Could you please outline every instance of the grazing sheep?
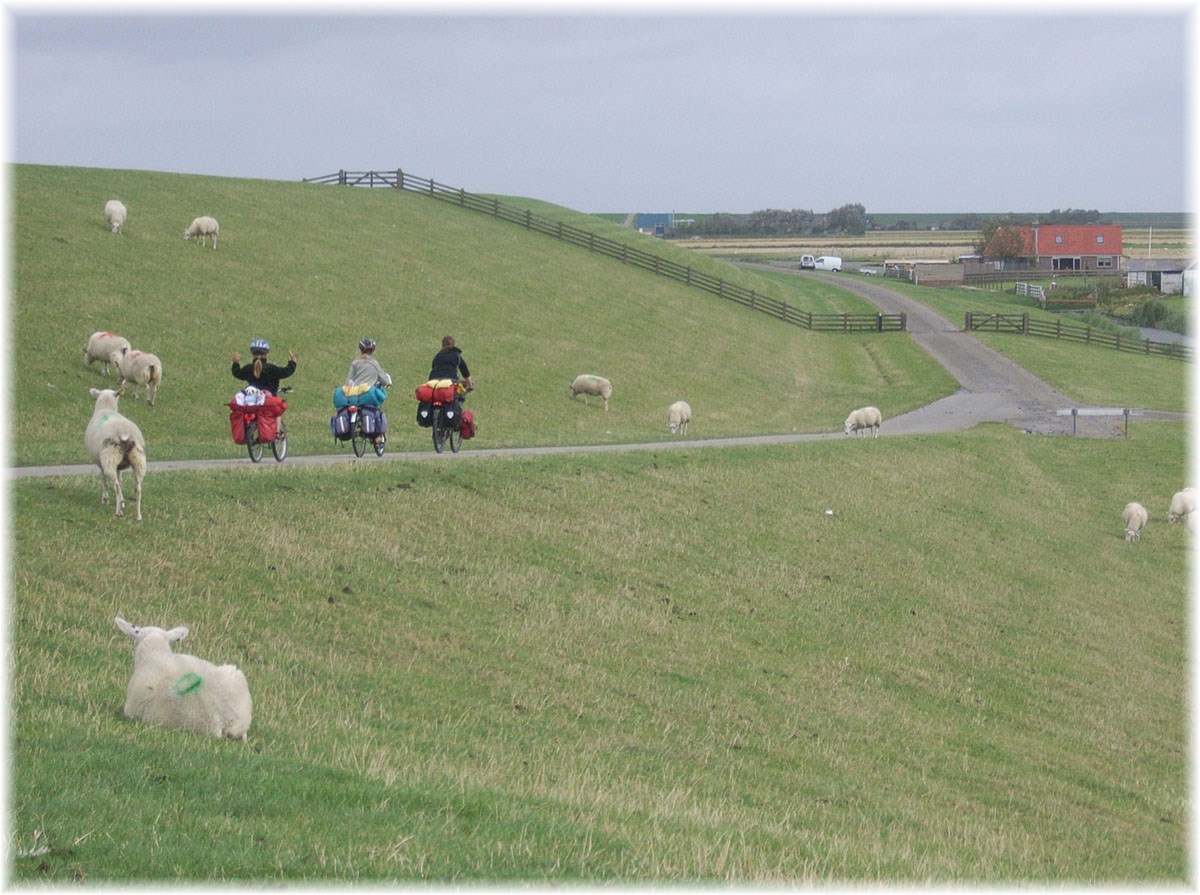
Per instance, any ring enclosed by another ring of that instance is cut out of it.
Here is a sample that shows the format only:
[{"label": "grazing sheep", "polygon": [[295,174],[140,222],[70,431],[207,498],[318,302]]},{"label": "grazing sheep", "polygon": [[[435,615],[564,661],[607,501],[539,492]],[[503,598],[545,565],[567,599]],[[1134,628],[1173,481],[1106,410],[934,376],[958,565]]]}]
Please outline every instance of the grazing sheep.
[{"label": "grazing sheep", "polygon": [[122,355],[130,349],[130,343],[126,338],[107,331],[99,331],[91,335],[84,349],[84,355],[85,365],[90,367],[93,361],[100,361],[103,374],[107,376],[109,372],[109,360],[111,355],[116,352]]},{"label": "grazing sheep", "polygon": [[117,627],[135,642],[134,670],[128,683],[124,711],[125,716],[161,726],[245,741],[251,721],[252,703],[246,677],[235,665],[217,665],[191,655],[172,652],[170,643],[185,638],[189,630],[183,626],[165,630],[152,626],[136,627],[118,616],[115,620]]},{"label": "grazing sheep", "polygon": [[1168,522],[1172,524],[1178,523],[1183,517],[1189,516],[1196,511],[1196,490],[1189,486],[1175,493],[1172,498],[1168,513]]},{"label": "grazing sheep", "polygon": [[151,353],[132,349],[123,353],[113,352],[109,357],[110,362],[116,367],[118,387],[129,381],[133,386],[133,399],[138,399],[138,388],[143,385],[147,386],[147,403],[152,406],[162,379],[162,364],[158,357]]},{"label": "grazing sheep", "polygon": [[202,216],[194,219],[185,231],[183,238],[187,240],[197,236],[199,243],[203,247],[206,236],[210,238],[213,250],[217,248],[217,239],[219,232],[219,224],[214,218],[207,216]]},{"label": "grazing sheep", "polygon": [[127,217],[127,210],[123,203],[113,198],[106,203],[104,210],[106,220],[111,228],[111,232],[115,234],[120,234]]},{"label": "grazing sheep", "polygon": [[1123,510],[1123,520],[1125,528],[1125,541],[1136,541],[1140,539],[1141,530],[1147,525],[1149,516],[1145,507],[1137,502],[1129,502]]},{"label": "grazing sheep", "polygon": [[869,406],[852,411],[845,421],[844,426],[845,434],[849,434],[853,431],[856,435],[863,429],[872,429],[874,437],[878,437],[882,419],[881,412],[875,407]]},{"label": "grazing sheep", "polygon": [[145,442],[142,433],[135,423],[120,414],[117,408],[118,393],[110,389],[100,390],[93,388],[89,390],[96,399],[94,410],[85,433],[85,446],[93,463],[99,467],[102,477],[102,502],[107,503],[110,484],[114,493],[115,516],[122,517],[125,504],[120,475],[125,468],[133,469],[135,484],[135,520],[141,521],[141,490],[146,468]]},{"label": "grazing sheep", "polygon": [[689,404],[683,400],[672,403],[668,409],[668,429],[671,434],[677,434],[686,435],[692,412]]},{"label": "grazing sheep", "polygon": [[574,379],[571,388],[571,394],[572,400],[580,394],[585,396],[585,406],[588,402],[588,396],[597,396],[603,398],[606,412],[608,408],[612,393],[612,386],[610,381],[602,377],[588,374],[581,374]]}]

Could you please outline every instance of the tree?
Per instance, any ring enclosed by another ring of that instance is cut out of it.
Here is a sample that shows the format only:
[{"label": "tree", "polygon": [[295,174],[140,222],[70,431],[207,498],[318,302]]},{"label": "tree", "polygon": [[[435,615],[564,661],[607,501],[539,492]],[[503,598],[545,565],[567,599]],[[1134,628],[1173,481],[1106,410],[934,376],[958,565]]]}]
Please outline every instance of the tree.
[{"label": "tree", "polygon": [[1005,260],[1013,260],[1025,255],[1026,243],[1024,232],[1020,227],[1008,225],[998,228],[985,249],[988,256]]},{"label": "tree", "polygon": [[867,218],[864,205],[856,203],[845,205],[831,211],[827,216],[827,232],[842,233],[849,235],[858,236],[865,234]]}]

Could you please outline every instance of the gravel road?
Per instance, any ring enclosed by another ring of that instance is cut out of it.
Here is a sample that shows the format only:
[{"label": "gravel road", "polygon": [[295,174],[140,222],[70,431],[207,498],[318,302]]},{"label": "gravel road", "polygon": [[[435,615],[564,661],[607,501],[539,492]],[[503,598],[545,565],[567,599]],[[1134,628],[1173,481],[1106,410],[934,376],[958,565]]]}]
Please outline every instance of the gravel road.
[{"label": "gravel road", "polygon": [[[906,313],[909,335],[956,379],[961,386],[957,393],[897,417],[886,418],[879,437],[964,430],[984,422],[1007,423],[1034,434],[1056,434],[1095,437],[1119,437],[1126,423],[1120,408],[1101,408],[1077,402],[1004,357],[927,307],[877,282],[844,275],[793,271],[797,275],[823,277],[865,298],[884,313]],[[388,453],[383,459],[446,461],[462,458],[649,450],[792,443],[845,437],[840,430],[834,432],[667,441],[632,444],[480,449],[470,448],[456,455],[427,451]],[[251,465],[245,456],[210,460],[150,461],[149,471],[222,468]],[[93,464],[9,468],[8,479],[98,473]],[[383,462],[372,455],[359,459],[348,451],[334,455],[289,456],[284,465],[323,465],[351,462]],[[1188,414],[1137,409],[1141,419],[1189,419]],[[266,456],[258,468],[268,469],[281,465]],[[780,272],[780,267],[745,263],[740,265]],[[1079,416],[1059,415],[1059,410],[1079,409]],[[1110,410],[1117,415],[1091,415]]]}]

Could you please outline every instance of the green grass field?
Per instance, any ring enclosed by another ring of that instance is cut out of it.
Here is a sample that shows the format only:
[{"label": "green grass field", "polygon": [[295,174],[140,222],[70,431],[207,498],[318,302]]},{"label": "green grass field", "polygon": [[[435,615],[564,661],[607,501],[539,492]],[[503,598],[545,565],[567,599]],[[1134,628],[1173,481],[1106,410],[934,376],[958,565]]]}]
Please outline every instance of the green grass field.
[{"label": "green grass field", "polygon": [[[1187,531],[1164,521],[1169,497],[1187,478],[1188,434],[1183,423],[1135,422],[1129,440],[1035,437],[998,424],[950,435],[514,458],[383,459],[320,468],[270,462],[205,472],[150,472],[140,525],[100,505],[98,476],[31,478],[10,483],[10,878],[17,884],[432,882],[1178,884],[1188,879]],[[914,407],[953,387],[904,336],[815,336],[468,212],[402,194],[139,173],[17,167],[14,178],[14,463],[83,462],[82,433],[99,373],[82,368],[81,347],[91,329],[121,327],[169,364],[158,407],[122,403],[149,435],[152,458],[238,455],[227,434],[228,354],[261,333],[302,355],[292,411],[295,452],[327,452],[328,397],[368,319],[396,379],[419,381],[442,330],[458,335],[477,374],[483,446],[665,439],[664,381],[693,387],[694,436],[835,428],[863,394]],[[132,653],[112,618],[192,629],[182,649],[245,669],[256,704],[247,744],[146,727],[121,716]],[[1142,407],[1179,388],[1188,367],[1159,358],[1164,388],[1047,341],[1054,365],[1105,399],[1135,387]],[[566,383],[581,362],[623,369],[610,413],[565,399]],[[189,217],[207,211],[222,219],[217,253],[181,241]],[[1152,522],[1138,545],[1125,543],[1119,513],[1129,499],[1148,506]],[[127,237],[107,234],[99,211],[111,193],[131,207]],[[428,438],[402,414],[392,416],[396,445],[423,450]],[[852,295],[807,293],[814,309],[857,306]]]}]

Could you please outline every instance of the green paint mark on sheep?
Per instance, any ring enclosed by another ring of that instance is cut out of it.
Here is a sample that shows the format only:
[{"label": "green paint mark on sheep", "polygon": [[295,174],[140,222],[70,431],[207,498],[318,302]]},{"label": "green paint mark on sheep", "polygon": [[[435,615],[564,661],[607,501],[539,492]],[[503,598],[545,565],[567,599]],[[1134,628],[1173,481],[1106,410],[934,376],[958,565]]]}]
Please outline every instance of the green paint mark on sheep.
[{"label": "green paint mark on sheep", "polygon": [[177,695],[184,696],[195,693],[200,687],[202,683],[202,677],[198,674],[194,672],[188,672],[176,680],[172,687],[173,692]]}]

